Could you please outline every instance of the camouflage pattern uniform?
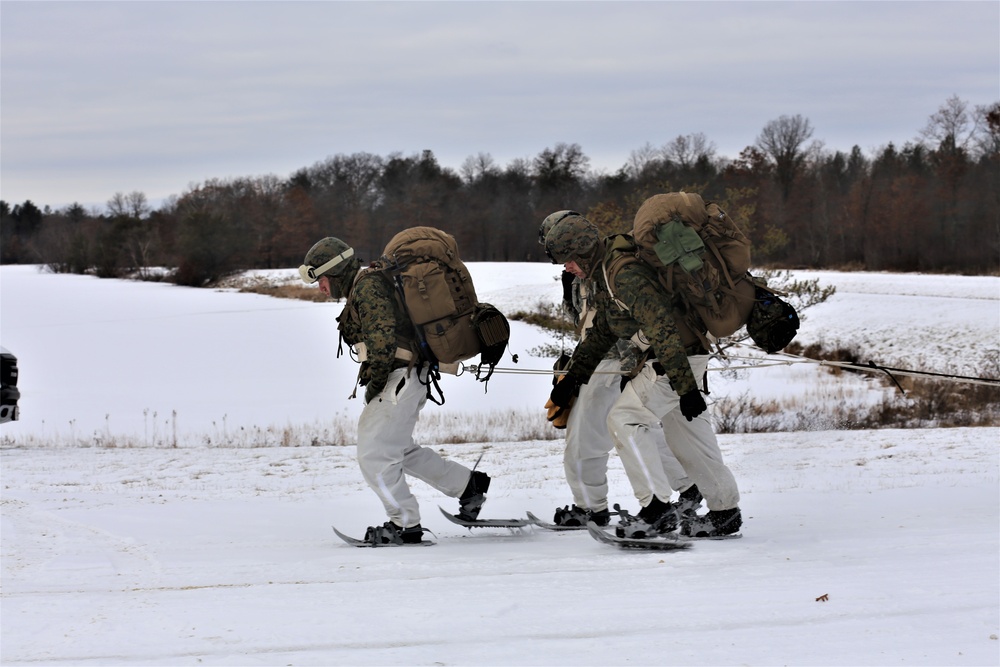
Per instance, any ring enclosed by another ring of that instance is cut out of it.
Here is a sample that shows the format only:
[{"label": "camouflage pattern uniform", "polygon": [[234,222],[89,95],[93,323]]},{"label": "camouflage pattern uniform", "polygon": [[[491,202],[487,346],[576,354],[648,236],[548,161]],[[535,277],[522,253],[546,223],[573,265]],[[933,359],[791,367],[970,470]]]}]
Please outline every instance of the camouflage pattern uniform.
[{"label": "camouflage pattern uniform", "polygon": [[709,510],[716,512],[738,508],[739,493],[735,478],[723,461],[714,431],[704,412],[689,420],[680,415],[682,396],[698,392],[698,380],[704,376],[710,358],[698,339],[680,320],[678,306],[658,282],[654,269],[641,261],[628,263],[617,272],[609,291],[603,264],[608,258],[613,237],[601,238],[594,244],[570,234],[570,225],[556,225],[548,234],[545,248],[555,263],[574,261],[586,273],[595,290],[594,305],[597,310],[591,330],[575,349],[570,362],[568,378],[587,384],[598,365],[617,340],[641,334],[649,343],[653,357],[626,386],[610,410],[607,426],[640,504],[645,508],[656,498],[668,503],[672,490],[654,432],[655,425],[661,425],[671,452],[704,497]]},{"label": "camouflage pattern uniform", "polygon": [[421,520],[418,503],[409,488],[404,474],[413,475],[447,496],[459,498],[469,485],[472,471],[459,463],[446,460],[431,448],[415,445],[412,435],[420,411],[426,403],[426,365],[411,366],[408,362],[397,357],[397,349],[406,347],[414,338],[413,328],[396,298],[392,283],[383,273],[356,265],[338,275],[329,275],[333,294],[347,296],[347,301],[338,320],[342,338],[353,347],[363,342],[365,351],[360,380],[365,385],[365,406],[359,418],[357,451],[358,461],[365,481],[379,497],[391,522],[402,529],[419,526]]},{"label": "camouflage pattern uniform", "polygon": [[[567,481],[572,493],[574,505],[594,513],[609,509],[607,471],[610,452],[616,445],[609,434],[607,422],[611,409],[622,393],[621,386],[623,375],[637,372],[636,365],[645,359],[645,355],[631,340],[619,338],[599,362],[589,381],[582,386],[567,420],[563,463]],[[581,341],[589,337],[594,317],[598,312],[593,302],[596,287],[590,282],[575,277],[572,282],[571,304],[563,304],[573,313],[579,328]],[[650,429],[657,433],[658,449],[669,488],[679,492],[686,491],[693,483],[668,447],[659,426],[653,425]],[[640,479],[638,497],[648,502],[652,489]],[[561,514],[557,509],[556,522]]]},{"label": "camouflage pattern uniform", "polygon": [[366,269],[349,277],[354,284],[347,287],[348,301],[338,319],[342,338],[350,345],[364,344],[367,358],[362,364],[360,383],[366,387],[365,400],[367,404],[384,390],[390,374],[394,369],[407,366],[407,362],[396,358],[397,348],[410,349],[416,337],[412,324],[403,312],[395,295],[395,289],[388,277],[378,271]]}]

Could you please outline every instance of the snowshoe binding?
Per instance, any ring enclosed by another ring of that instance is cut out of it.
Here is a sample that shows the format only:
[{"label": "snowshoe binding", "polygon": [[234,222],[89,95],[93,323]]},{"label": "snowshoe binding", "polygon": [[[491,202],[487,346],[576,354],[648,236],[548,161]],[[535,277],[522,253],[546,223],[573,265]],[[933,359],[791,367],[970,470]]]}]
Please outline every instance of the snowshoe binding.
[{"label": "snowshoe binding", "polygon": [[686,521],[690,521],[696,518],[697,511],[703,501],[703,497],[696,485],[692,485],[687,489],[680,493],[679,497],[675,505],[682,524]]},{"label": "snowshoe binding", "polygon": [[610,521],[610,513],[607,508],[595,511],[580,507],[574,504],[574,505],[557,509],[554,514],[553,523],[558,526],[585,528],[588,521],[592,521],[599,526],[607,526]]},{"label": "snowshoe binding", "polygon": [[363,541],[374,546],[392,544],[419,544],[422,540],[423,529],[419,524],[406,528],[401,527],[391,521],[387,521],[383,525],[368,527],[365,534]]},{"label": "snowshoe binding", "polygon": [[699,538],[720,539],[730,537],[739,537],[742,521],[740,509],[738,507],[726,510],[710,511],[701,516],[696,516],[683,522],[681,528],[681,534],[688,537]]},{"label": "snowshoe binding", "polygon": [[662,501],[654,495],[653,500],[636,515],[632,515],[615,504],[616,510],[621,518],[615,530],[616,537],[623,538],[642,539],[660,536],[676,531],[678,527],[679,517],[676,507],[672,503]]}]

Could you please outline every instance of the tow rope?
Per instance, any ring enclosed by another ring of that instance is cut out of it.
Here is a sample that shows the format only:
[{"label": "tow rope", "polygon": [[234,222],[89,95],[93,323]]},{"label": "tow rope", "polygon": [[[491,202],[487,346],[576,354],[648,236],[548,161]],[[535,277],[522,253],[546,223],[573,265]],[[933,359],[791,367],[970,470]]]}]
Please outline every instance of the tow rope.
[{"label": "tow rope", "polygon": [[[811,364],[863,372],[872,372],[886,375],[901,393],[905,392],[895,377],[899,376],[941,380],[996,387],[1000,388],[1000,379],[979,377],[890,367],[870,361],[866,364],[813,359],[786,353],[780,353],[763,357],[745,357],[726,355],[729,360],[760,362],[738,366],[728,366],[720,368],[707,368],[709,372],[736,370],[749,370],[761,368],[799,364]],[[564,373],[556,370],[496,367],[493,372],[503,374],[552,375]],[[594,375],[601,374],[624,375],[627,373],[616,371],[595,371]],[[477,370],[477,365],[469,365],[468,370]]]}]

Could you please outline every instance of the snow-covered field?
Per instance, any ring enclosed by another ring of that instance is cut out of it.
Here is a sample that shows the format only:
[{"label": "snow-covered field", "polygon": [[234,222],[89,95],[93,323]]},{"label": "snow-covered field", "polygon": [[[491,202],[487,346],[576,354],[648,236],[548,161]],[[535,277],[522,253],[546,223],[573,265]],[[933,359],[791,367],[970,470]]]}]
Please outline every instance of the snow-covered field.
[{"label": "snow-covered field", "polygon": [[[0,662],[5,665],[682,665],[1000,664],[1000,428],[825,431],[720,436],[723,451],[741,486],[745,521],[742,540],[698,543],[685,553],[621,552],[580,533],[460,529],[436,511],[456,504],[419,482],[412,483],[438,546],[418,549],[353,549],[334,538],[330,524],[354,535],[385,517],[357,470],[350,433],[337,431],[360,411],[359,401],[348,401],[356,371],[353,361],[335,358],[337,305],[286,301],[261,296],[41,273],[30,267],[0,267],[0,343],[17,355],[21,371],[22,421],[0,425],[0,575]],[[799,272],[839,288],[833,299],[809,311],[798,340],[860,346],[877,362],[972,375],[1000,346],[1000,278]],[[485,470],[495,478],[483,517],[546,516],[569,500],[561,465],[562,441],[503,438],[504,414],[540,415],[550,382],[541,375],[498,373],[484,390],[469,377],[445,378],[446,406],[427,406],[422,442],[443,442],[450,426],[490,412],[497,435],[484,444],[435,444],[445,455]],[[829,375],[812,364],[713,375],[713,398],[743,393],[822,404],[829,400],[862,401],[885,390],[868,378]],[[471,264],[480,297],[509,312],[560,298],[555,267],[539,264]],[[545,334],[515,321],[510,342],[520,369],[548,369],[552,361],[531,356]],[[611,459],[611,496],[629,510],[637,507],[617,459]],[[295,435],[339,432],[344,446],[305,446]],[[278,433],[296,447],[254,446]]]}]

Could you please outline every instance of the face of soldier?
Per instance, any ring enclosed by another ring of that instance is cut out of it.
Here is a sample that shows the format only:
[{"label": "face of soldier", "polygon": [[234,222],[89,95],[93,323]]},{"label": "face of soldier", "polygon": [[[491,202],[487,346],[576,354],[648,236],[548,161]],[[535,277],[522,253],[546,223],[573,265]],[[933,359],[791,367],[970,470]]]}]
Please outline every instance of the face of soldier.
[{"label": "face of soldier", "polygon": [[324,275],[318,279],[318,286],[321,292],[329,298],[334,300],[338,300],[343,297],[339,285],[328,276]]},{"label": "face of soldier", "polygon": [[586,274],[576,261],[569,261],[564,264],[564,269],[575,276],[581,278],[586,278]]},{"label": "face of soldier", "polygon": [[318,287],[323,294],[328,297],[331,297],[331,292],[330,281],[328,276],[321,276],[318,280]]}]

